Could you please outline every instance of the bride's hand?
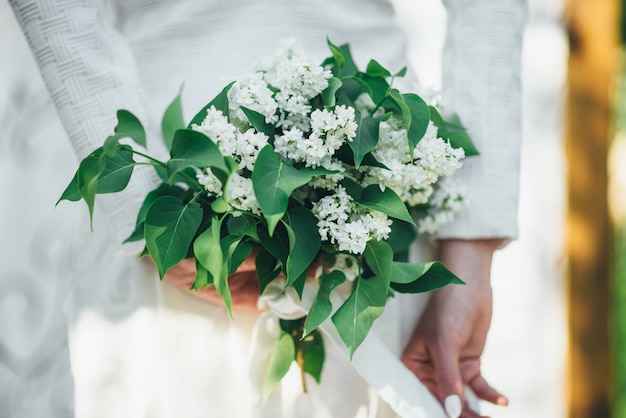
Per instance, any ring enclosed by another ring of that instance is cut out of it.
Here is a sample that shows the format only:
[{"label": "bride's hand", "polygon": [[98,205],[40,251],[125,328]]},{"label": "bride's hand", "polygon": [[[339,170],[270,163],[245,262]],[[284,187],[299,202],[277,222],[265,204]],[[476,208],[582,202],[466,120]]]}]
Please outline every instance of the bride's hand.
[{"label": "bride's hand", "polygon": [[500,239],[467,241],[461,240],[444,240],[441,245],[441,260],[467,284],[448,286],[434,292],[403,354],[402,361],[429,389],[440,401],[444,406],[449,417],[475,418],[481,416],[468,408],[463,395],[463,385],[469,385],[479,398],[503,406],[508,405],[508,400],[489,385],[482,376],[480,370],[480,360],[490,322],[492,310],[492,295],[490,281],[490,271],[493,252],[503,243]]},{"label": "bride's hand", "polygon": [[[257,251],[254,251],[240,266],[235,273],[229,276],[229,286],[232,297],[232,306],[234,310],[254,311],[258,311],[257,304],[259,296],[259,284],[256,272],[255,263]],[[207,289],[195,290],[189,290],[196,277],[196,261],[192,258],[183,260],[177,265],[168,270],[165,275],[165,279],[190,294],[216,305],[225,306],[222,298],[217,293],[213,286]]]}]

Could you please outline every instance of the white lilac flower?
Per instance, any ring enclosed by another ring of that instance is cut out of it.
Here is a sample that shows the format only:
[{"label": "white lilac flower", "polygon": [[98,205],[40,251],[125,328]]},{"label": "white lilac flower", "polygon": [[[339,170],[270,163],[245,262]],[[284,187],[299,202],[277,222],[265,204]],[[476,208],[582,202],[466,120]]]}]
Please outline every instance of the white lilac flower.
[{"label": "white lilac flower", "polygon": [[226,199],[230,206],[241,211],[247,211],[258,215],[261,213],[254,193],[252,181],[250,178],[246,178],[235,172],[231,174],[225,192]]},{"label": "white lilac flower", "polygon": [[252,172],[258,154],[263,147],[268,144],[268,137],[263,133],[257,132],[253,129],[250,129],[245,132],[238,132],[237,135],[235,145],[235,151],[234,156],[237,156],[236,160],[240,163],[240,166]]},{"label": "white lilac flower", "polygon": [[465,151],[461,148],[453,148],[449,142],[437,137],[437,129],[431,121],[425,135],[415,148],[413,155],[414,159],[419,160],[420,165],[439,176],[449,176],[462,166],[461,160],[465,157]]},{"label": "white lilac flower", "polygon": [[290,58],[280,61],[275,68],[275,77],[272,81],[272,85],[288,95],[302,96],[306,99],[310,99],[321,93],[328,85],[328,79],[332,77],[332,72],[323,68],[308,58],[302,55],[295,55]]},{"label": "white lilac flower", "polygon": [[372,239],[379,240],[387,239],[391,232],[391,228],[392,222],[387,215],[381,212],[377,211],[370,211],[360,218],[367,225]]},{"label": "white lilac flower", "polygon": [[192,125],[192,129],[203,133],[219,146],[220,152],[224,155],[235,155],[235,146],[237,131],[236,127],[230,123],[222,111],[216,110],[214,106],[211,106],[207,111],[207,115],[200,125]]},{"label": "white lilac flower", "polygon": [[437,185],[437,189],[433,194],[429,202],[430,206],[425,216],[417,222],[418,233],[434,234],[439,231],[442,227],[453,220],[455,215],[467,207],[468,203],[467,191],[459,183],[448,177],[443,177]]},{"label": "white lilac flower", "polygon": [[220,180],[214,175],[210,168],[208,168],[203,172],[198,170],[197,177],[198,182],[202,185],[211,196],[218,196],[218,197],[222,195],[222,184]]},{"label": "white lilac flower", "polygon": [[385,214],[375,211],[371,211],[357,206],[342,186],[337,186],[335,192],[313,203],[312,211],[318,219],[317,226],[321,239],[337,245],[338,250],[358,255],[363,253],[368,241],[386,239],[390,233],[391,222]]},{"label": "white lilac flower", "polygon": [[266,123],[275,123],[278,119],[276,112],[278,106],[273,97],[273,92],[268,88],[267,84],[263,78],[263,73],[258,72],[251,74],[245,75],[235,82],[228,92],[229,108],[231,117],[239,121],[247,121],[247,118],[240,106],[253,110],[265,116]]}]

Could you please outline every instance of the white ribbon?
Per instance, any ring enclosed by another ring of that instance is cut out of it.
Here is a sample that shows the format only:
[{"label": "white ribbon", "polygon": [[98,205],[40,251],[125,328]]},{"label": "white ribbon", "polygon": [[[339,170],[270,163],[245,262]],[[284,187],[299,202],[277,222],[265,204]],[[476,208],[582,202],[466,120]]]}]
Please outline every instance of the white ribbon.
[{"label": "white ribbon", "polygon": [[[357,372],[401,418],[447,418],[439,403],[428,390],[374,334],[370,332],[353,356],[351,363]],[[263,408],[262,406],[262,388],[269,361],[279,330],[278,319],[298,319],[309,311],[317,292],[317,281],[307,281],[301,301],[292,287],[283,291],[284,282],[277,279],[267,286],[259,301],[259,308],[263,310],[254,329],[250,359],[250,377],[256,393],[253,400],[255,416],[281,417],[280,397],[274,394]],[[320,327],[325,337],[325,341],[332,341],[341,352],[348,358],[348,350],[338,334],[331,320],[327,319]],[[341,306],[343,299],[334,291],[330,296],[334,310]]]}]

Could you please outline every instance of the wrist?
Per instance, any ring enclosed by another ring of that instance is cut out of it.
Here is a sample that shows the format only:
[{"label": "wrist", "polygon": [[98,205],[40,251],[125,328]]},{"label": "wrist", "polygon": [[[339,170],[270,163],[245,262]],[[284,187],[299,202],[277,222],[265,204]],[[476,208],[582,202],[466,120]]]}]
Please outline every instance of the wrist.
[{"label": "wrist", "polygon": [[469,285],[476,284],[489,284],[492,259],[494,253],[505,241],[499,238],[492,239],[479,239],[473,240],[451,239],[441,240],[439,250],[439,258],[448,268],[456,274]]}]

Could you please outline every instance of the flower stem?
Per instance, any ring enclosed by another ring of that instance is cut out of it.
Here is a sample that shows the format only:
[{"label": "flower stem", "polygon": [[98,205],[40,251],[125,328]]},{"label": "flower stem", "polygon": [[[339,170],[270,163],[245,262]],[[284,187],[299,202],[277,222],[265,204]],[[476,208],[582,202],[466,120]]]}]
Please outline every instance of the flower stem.
[{"label": "flower stem", "polygon": [[301,380],[302,388],[304,393],[307,393],[307,388],[305,376],[305,365],[304,361],[302,344],[301,340],[298,338],[296,339],[297,343],[297,354],[296,356],[298,365],[300,369]]},{"label": "flower stem", "polygon": [[162,167],[166,167],[166,164],[148,155],[138,151],[131,149],[131,151],[135,154],[143,157],[150,161],[151,161]]}]

